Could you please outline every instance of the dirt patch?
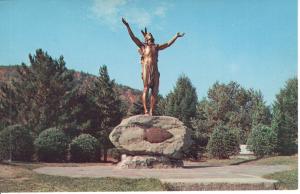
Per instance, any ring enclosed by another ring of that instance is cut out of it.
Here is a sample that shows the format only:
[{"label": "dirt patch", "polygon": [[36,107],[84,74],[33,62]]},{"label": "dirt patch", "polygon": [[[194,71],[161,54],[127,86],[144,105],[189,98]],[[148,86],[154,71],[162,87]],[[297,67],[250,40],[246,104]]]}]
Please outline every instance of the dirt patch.
[{"label": "dirt patch", "polygon": [[28,170],[21,167],[13,166],[2,164],[0,164],[0,179],[12,179],[21,177],[25,174],[27,174],[31,172],[31,171]]}]

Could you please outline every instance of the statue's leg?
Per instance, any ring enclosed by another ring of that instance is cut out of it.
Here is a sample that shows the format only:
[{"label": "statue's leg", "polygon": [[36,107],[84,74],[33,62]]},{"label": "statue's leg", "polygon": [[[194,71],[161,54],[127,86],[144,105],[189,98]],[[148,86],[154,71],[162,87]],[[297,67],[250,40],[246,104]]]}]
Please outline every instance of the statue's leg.
[{"label": "statue's leg", "polygon": [[149,114],[147,108],[147,97],[149,89],[149,87],[148,86],[144,86],[144,88],[142,98],[144,110],[144,114]]},{"label": "statue's leg", "polygon": [[148,81],[149,77],[149,73],[146,68],[147,66],[148,68],[148,66],[144,64],[143,67],[142,76],[144,88],[142,98],[144,110],[144,114],[148,114],[147,115],[149,114],[147,107],[147,100],[149,88],[149,84]]},{"label": "statue's leg", "polygon": [[155,109],[156,102],[159,89],[159,73],[154,79],[154,85],[152,89],[151,90],[150,106],[150,115],[153,115],[153,113]]},{"label": "statue's leg", "polygon": [[150,107],[150,114],[152,117],[155,107],[156,99],[156,95],[153,94],[153,92],[151,92]]}]

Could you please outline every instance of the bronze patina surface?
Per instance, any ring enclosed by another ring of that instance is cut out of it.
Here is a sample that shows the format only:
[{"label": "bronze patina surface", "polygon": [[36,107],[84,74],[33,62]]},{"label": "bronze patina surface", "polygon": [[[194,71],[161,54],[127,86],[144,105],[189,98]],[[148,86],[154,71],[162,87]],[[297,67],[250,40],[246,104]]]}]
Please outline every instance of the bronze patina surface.
[{"label": "bronze patina surface", "polygon": [[[183,37],[185,33],[177,33],[171,40],[166,43],[162,44],[155,44],[155,40],[151,33],[147,32],[147,29],[141,31],[144,37],[144,43],[139,40],[133,33],[129,25],[126,20],[122,17],[122,21],[127,28],[129,34],[134,43],[139,47],[139,52],[141,56],[142,72],[142,78],[144,87],[143,92],[142,98],[144,110],[144,113],[147,114],[152,115],[154,111],[156,101],[159,89],[159,76],[160,76],[157,65],[158,61],[158,52],[170,46],[175,42],[178,37]],[[150,88],[151,89],[150,106],[150,110],[148,113],[147,104],[147,96]]]}]

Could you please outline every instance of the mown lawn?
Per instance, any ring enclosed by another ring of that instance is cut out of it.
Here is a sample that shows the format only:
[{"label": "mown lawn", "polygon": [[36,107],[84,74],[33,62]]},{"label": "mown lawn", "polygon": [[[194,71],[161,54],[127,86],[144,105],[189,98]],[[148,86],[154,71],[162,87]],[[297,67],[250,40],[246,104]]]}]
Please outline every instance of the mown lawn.
[{"label": "mown lawn", "polygon": [[264,178],[278,180],[278,182],[276,185],[276,189],[281,190],[294,190],[298,189],[298,155],[295,155],[291,156],[277,156],[258,159],[254,159],[256,158],[251,156],[249,159],[237,158],[239,157],[234,157],[230,159],[222,160],[212,159],[208,159],[199,163],[197,166],[202,167],[219,166],[219,167],[223,166],[234,165],[286,165],[290,166],[290,170],[266,175],[265,174]]},{"label": "mown lawn", "polygon": [[294,169],[292,170],[280,172],[275,173],[264,176],[264,178],[266,178],[278,180],[278,183],[276,183],[276,189],[281,190],[297,190],[298,188],[298,169]]},{"label": "mown lawn", "polygon": [[[264,178],[278,180],[278,182],[276,185],[276,189],[281,190],[294,190],[298,189],[298,155],[295,155],[291,156],[278,156],[263,158],[255,160],[251,160],[247,161],[247,160],[240,162],[244,164],[255,165],[286,165],[290,166],[290,170],[286,171],[269,174],[263,176]],[[236,164],[231,164],[234,165]]]},{"label": "mown lawn", "polygon": [[298,155],[293,155],[295,156],[280,156],[267,158],[256,161],[257,164],[266,165],[289,165],[291,169],[291,170],[280,172],[269,174],[264,176],[264,178],[278,180],[278,182],[276,185],[276,189],[283,190],[297,190],[298,188]]},{"label": "mown lawn", "polygon": [[53,176],[38,174],[25,167],[10,165],[0,164],[0,192],[80,192],[113,191],[162,191],[164,190],[163,186],[159,180],[153,179],[137,179],[115,178],[73,178],[57,176]]},{"label": "mown lawn", "polygon": [[[138,179],[116,178],[75,178],[56,176],[44,175],[35,173],[32,169],[44,166],[71,166],[94,165],[89,163],[85,164],[79,164],[61,163],[57,164],[43,163],[15,163],[11,165],[0,163],[0,192],[71,192],[116,191],[163,191],[167,189],[158,179]],[[298,155],[294,156],[278,156],[254,160],[253,159],[247,160],[234,158],[230,160],[216,160],[212,159],[201,162],[199,166],[203,167],[216,166],[239,165],[289,165],[291,170],[266,175],[264,178],[273,179],[280,181],[276,184],[276,189],[285,190],[293,190],[298,188]]]},{"label": "mown lawn", "polygon": [[257,165],[288,165],[292,167],[290,168],[298,168],[298,155],[295,155],[291,156],[277,156],[265,158],[263,158],[252,162],[255,163]]}]

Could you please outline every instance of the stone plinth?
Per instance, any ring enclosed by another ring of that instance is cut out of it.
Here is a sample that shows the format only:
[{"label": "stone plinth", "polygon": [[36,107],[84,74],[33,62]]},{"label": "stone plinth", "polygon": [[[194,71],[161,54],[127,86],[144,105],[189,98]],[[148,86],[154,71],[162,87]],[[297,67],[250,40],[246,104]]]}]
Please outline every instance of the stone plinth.
[{"label": "stone plinth", "polygon": [[183,166],[183,162],[182,160],[172,159],[169,158],[164,156],[125,156],[127,155],[123,156],[121,162],[118,163],[117,167],[123,169],[127,169],[146,168],[176,168],[181,167]]},{"label": "stone plinth", "polygon": [[122,161],[119,166],[134,166],[131,168],[138,168],[142,166],[149,166],[149,168],[160,166],[159,163],[163,166],[181,166],[179,164],[183,155],[183,151],[191,145],[190,131],[185,127],[181,121],[173,117],[165,116],[157,116],[137,115],[123,120],[120,125],[114,128],[109,137],[112,143],[119,149],[121,153],[129,155],[127,159]]}]

